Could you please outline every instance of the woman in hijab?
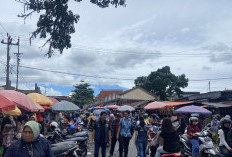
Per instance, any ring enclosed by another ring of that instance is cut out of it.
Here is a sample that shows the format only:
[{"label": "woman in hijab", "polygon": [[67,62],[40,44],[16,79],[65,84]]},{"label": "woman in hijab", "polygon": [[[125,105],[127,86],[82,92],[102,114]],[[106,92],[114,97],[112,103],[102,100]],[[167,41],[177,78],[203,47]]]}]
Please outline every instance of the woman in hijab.
[{"label": "woman in hijab", "polygon": [[6,115],[6,116],[3,120],[2,129],[3,141],[3,145],[2,143],[4,150],[3,155],[3,157],[8,147],[12,144],[14,136],[14,129],[16,126],[15,122],[13,118],[13,116]]},{"label": "woman in hijab", "polygon": [[40,136],[40,130],[39,125],[37,122],[33,121],[30,121],[26,123],[23,129],[22,136],[22,138],[17,141],[10,146],[5,154],[5,156],[3,157],[54,157],[54,155],[52,151],[49,143],[46,139]]}]

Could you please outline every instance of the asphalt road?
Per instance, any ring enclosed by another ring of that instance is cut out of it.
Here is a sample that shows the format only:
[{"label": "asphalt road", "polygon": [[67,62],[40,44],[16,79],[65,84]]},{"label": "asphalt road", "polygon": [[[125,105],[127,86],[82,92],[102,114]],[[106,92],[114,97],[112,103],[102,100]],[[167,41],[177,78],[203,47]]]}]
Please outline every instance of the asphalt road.
[{"label": "asphalt road", "polygon": [[[128,157],[136,157],[137,153],[137,151],[136,147],[134,143],[134,135],[130,141],[128,155]],[[91,146],[90,144],[88,148],[88,153],[87,157],[93,157],[94,151],[94,144]],[[115,157],[119,157],[119,149],[118,151],[119,146],[118,141],[115,147],[114,156]],[[109,155],[110,147],[107,147],[107,151],[105,152],[107,152],[106,157],[110,156]],[[99,157],[101,157],[101,151],[99,151]],[[91,132],[90,135],[89,137],[91,137]]]}]

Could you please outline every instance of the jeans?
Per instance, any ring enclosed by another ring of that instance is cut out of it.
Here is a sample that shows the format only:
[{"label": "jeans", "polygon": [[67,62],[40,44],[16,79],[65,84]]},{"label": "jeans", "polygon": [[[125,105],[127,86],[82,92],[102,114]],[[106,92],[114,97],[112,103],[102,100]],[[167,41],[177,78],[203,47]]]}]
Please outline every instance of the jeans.
[{"label": "jeans", "polygon": [[199,140],[194,139],[190,139],[190,141],[192,145],[192,155],[194,156],[199,155]]},{"label": "jeans", "polygon": [[116,137],[112,137],[111,140],[111,146],[110,151],[110,155],[113,155],[115,146],[117,141]]},{"label": "jeans", "polygon": [[95,142],[94,155],[94,157],[98,157],[99,152],[99,148],[101,147],[102,153],[102,157],[106,157],[106,151],[107,143],[101,143]]},{"label": "jeans", "polygon": [[146,157],[147,155],[146,154],[146,150],[148,142],[148,140],[147,139],[143,139],[141,140],[137,140],[137,145],[139,152],[139,157]]},{"label": "jeans", "polygon": [[231,157],[232,155],[232,153],[224,146],[219,146],[220,150],[221,153],[226,157]]},{"label": "jeans", "polygon": [[120,157],[123,157],[123,151],[124,153],[124,157],[127,157],[128,153],[128,148],[131,137],[126,137],[120,136],[119,141],[119,153]]}]

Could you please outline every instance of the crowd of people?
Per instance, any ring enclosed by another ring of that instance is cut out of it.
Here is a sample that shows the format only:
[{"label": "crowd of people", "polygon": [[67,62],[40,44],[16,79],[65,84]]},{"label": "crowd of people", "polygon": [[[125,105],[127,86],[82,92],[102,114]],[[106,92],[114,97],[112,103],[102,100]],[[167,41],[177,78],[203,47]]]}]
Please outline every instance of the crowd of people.
[{"label": "crowd of people", "polygon": [[[90,140],[90,145],[94,146],[94,157],[98,157],[100,153],[102,157],[106,157],[107,147],[109,147],[109,157],[114,155],[115,150],[119,150],[119,157],[127,157],[129,150],[129,144],[134,143],[137,150],[137,156],[142,157],[146,157],[149,150],[151,157],[161,157],[162,154],[167,153],[176,153],[181,151],[180,135],[186,134],[187,137],[192,145],[192,156],[195,157],[199,156],[199,140],[196,134],[205,128],[198,114],[192,114],[187,119],[186,115],[168,115],[164,116],[156,114],[148,114],[144,112],[136,112],[132,114],[130,111],[118,112],[110,112],[102,111],[98,116],[91,113],[49,113],[25,114],[21,116],[15,117],[8,115],[4,115],[1,126],[2,144],[4,149],[3,156],[9,157],[24,156],[28,156],[32,157],[35,153],[42,157],[43,156],[52,157],[54,156],[51,150],[49,142],[42,136],[58,128],[61,130],[66,129],[70,130],[72,133],[81,131],[84,126],[92,132]],[[218,144],[220,152],[226,157],[232,156],[232,141],[231,118],[229,115],[222,117],[219,115],[213,115],[209,126],[214,143]],[[151,136],[151,126],[155,132],[155,136]],[[118,141],[119,147],[115,148]],[[133,136],[134,142],[130,142]]]}]

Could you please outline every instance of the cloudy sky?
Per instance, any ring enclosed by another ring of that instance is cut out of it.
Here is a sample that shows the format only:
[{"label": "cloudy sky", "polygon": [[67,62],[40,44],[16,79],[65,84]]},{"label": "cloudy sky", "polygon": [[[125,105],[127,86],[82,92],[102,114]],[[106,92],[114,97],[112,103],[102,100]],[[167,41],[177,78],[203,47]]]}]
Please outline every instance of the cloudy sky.
[{"label": "cloudy sky", "polygon": [[[64,51],[62,55],[57,52],[49,60],[45,55],[47,48],[38,48],[45,42],[40,39],[35,39],[30,47],[29,40],[29,35],[36,27],[36,21],[39,15],[34,15],[24,23],[23,19],[18,18],[17,15],[23,12],[23,6],[13,0],[0,0],[0,39],[6,39],[6,31],[10,34],[16,43],[19,35],[20,38],[20,52],[23,53],[21,60],[21,65],[25,67],[20,67],[19,87],[23,89],[29,89],[34,88],[34,83],[38,83],[42,90],[42,93],[48,95],[68,95],[73,88],[72,86],[83,81],[91,84],[94,89],[96,94],[102,89],[127,89],[134,86],[134,80],[139,76],[147,76],[150,72],[167,65],[171,67],[171,71],[176,75],[185,74],[189,80],[189,86],[183,90],[186,91],[209,92],[208,82],[211,81],[211,91],[219,90],[232,89],[232,75],[231,71],[232,67],[232,0],[174,0],[127,0],[127,6],[117,8],[111,7],[104,9],[100,8],[86,0],[80,3],[76,2],[70,2],[70,9],[80,15],[80,21],[75,25],[76,33],[72,35],[72,48]],[[0,85],[5,85],[6,45],[0,44]],[[13,53],[17,53],[17,46],[12,46],[10,50],[11,60],[11,75],[12,85],[15,85],[16,71],[16,58]],[[36,68],[54,71],[59,71],[73,74],[61,74],[35,70],[27,68],[26,67]]]}]

